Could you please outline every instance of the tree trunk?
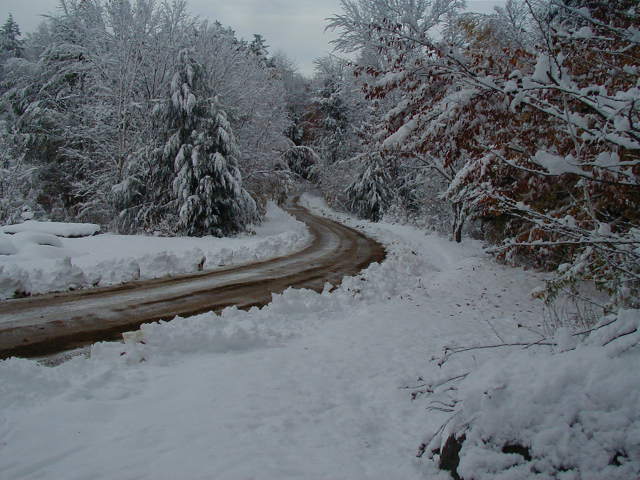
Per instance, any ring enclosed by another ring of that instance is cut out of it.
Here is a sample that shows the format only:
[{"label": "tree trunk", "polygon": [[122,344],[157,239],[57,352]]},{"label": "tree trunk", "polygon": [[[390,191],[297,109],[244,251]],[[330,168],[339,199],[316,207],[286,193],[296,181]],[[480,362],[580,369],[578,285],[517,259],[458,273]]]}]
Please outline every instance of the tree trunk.
[{"label": "tree trunk", "polygon": [[453,204],[453,211],[454,215],[453,226],[453,235],[454,239],[457,243],[461,243],[462,239],[462,230],[464,225],[465,219],[462,203],[458,201],[458,203]]}]

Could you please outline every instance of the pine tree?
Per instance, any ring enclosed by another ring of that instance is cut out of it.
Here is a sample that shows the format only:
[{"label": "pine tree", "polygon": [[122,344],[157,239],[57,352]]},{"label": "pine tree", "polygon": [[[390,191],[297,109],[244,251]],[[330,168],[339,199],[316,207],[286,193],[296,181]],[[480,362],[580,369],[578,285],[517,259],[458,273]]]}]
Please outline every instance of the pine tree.
[{"label": "pine tree", "polygon": [[364,160],[363,169],[359,176],[346,190],[350,205],[350,209],[362,218],[376,222],[380,221],[391,200],[390,181],[390,177],[385,169],[381,158],[378,153],[372,153]]},{"label": "pine tree", "polygon": [[21,33],[18,24],[14,21],[13,17],[10,13],[8,19],[0,29],[0,54],[3,57],[14,57],[18,58],[22,56],[23,51],[22,47],[23,41],[19,39]]},{"label": "pine tree", "polygon": [[268,57],[268,51],[269,45],[267,45],[265,40],[263,36],[259,34],[254,34],[254,38],[249,45],[249,50],[259,61],[263,66],[271,66]]},{"label": "pine tree", "polygon": [[177,204],[178,222],[177,228],[180,233],[199,236],[204,235],[224,236],[240,231],[250,222],[257,219],[257,209],[254,201],[242,186],[241,176],[237,164],[239,153],[235,138],[226,114],[217,98],[209,98],[201,67],[194,59],[190,50],[182,50],[179,55],[176,71],[171,84],[171,99],[167,106],[166,116],[172,132],[162,152],[165,162],[173,162],[172,191]]},{"label": "pine tree", "polygon": [[354,105],[349,103],[349,87],[347,77],[352,73],[348,70],[346,62],[329,57],[324,57],[316,60],[315,90],[312,107],[313,125],[313,133],[316,138],[315,148],[319,155],[329,166],[352,156],[352,146],[348,141],[355,139],[353,129]]},{"label": "pine tree", "polygon": [[320,165],[320,160],[314,150],[310,147],[293,145],[283,154],[283,157],[289,170],[303,179],[313,182],[317,182],[318,169]]},{"label": "pine tree", "polygon": [[12,15],[10,14],[6,22],[0,29],[0,95],[4,94],[7,88],[5,84],[7,77],[7,61],[13,58],[18,58],[22,57],[23,50],[22,47],[23,41],[18,38],[21,36],[20,30],[17,24],[13,19]]}]

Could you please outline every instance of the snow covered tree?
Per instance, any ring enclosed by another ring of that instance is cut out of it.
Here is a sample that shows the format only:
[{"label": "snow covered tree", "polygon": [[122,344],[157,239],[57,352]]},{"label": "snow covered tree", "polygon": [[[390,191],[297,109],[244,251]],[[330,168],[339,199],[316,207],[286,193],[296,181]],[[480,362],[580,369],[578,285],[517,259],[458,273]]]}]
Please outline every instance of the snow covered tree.
[{"label": "snow covered tree", "polygon": [[[437,44],[430,35],[435,26],[441,26],[463,6],[461,2],[453,0],[440,2],[404,0],[386,0],[375,2],[342,0],[343,13],[330,18],[329,28],[340,30],[340,36],[334,43],[341,51],[361,53],[355,70],[366,97],[379,110],[370,126],[370,148],[375,148],[385,157],[395,159],[386,166],[394,183],[394,203],[398,204],[400,210],[416,210],[416,197],[429,198],[439,204],[438,196],[447,186],[460,163],[454,135],[442,135],[442,130],[453,124],[460,111],[453,111],[458,99],[454,96],[447,98],[450,92],[456,89],[440,77],[437,68],[439,57],[431,54]],[[454,217],[455,232],[459,231],[462,222],[456,220],[460,215]],[[460,213],[454,207],[451,212]]]},{"label": "snow covered tree", "polygon": [[353,181],[354,175],[362,174],[362,168],[350,160],[362,153],[358,133],[358,128],[367,116],[368,109],[357,80],[354,76],[352,66],[345,60],[332,56],[326,56],[315,60],[316,70],[311,83],[308,102],[303,117],[303,143],[315,153],[314,159],[301,157],[301,162],[312,160],[314,164],[307,177],[317,183],[327,201],[336,207],[347,208],[349,203],[344,194],[345,186]]},{"label": "snow covered tree", "polygon": [[498,251],[506,260],[534,259],[537,265],[558,271],[558,275],[544,295],[552,301],[559,292],[571,292],[577,282],[588,281],[610,294],[614,305],[636,305],[640,286],[637,254],[640,196],[638,172],[639,149],[637,91],[639,57],[637,40],[629,33],[640,15],[635,2],[573,1],[553,0],[546,10],[530,12],[539,27],[538,36],[542,40],[533,55],[512,51],[502,64],[494,62],[492,75],[471,68],[465,80],[482,91],[485,98],[494,98],[494,108],[487,112],[494,130],[479,143],[476,156],[454,179],[448,194],[451,198],[473,199],[470,204],[472,215],[484,217],[486,223],[497,226],[497,240],[503,242]]},{"label": "snow covered tree", "polygon": [[249,45],[248,49],[259,61],[261,65],[265,66],[270,66],[268,46],[264,37],[260,34],[254,34],[254,38]]},{"label": "snow covered tree", "polygon": [[312,100],[312,110],[311,114],[314,119],[314,129],[312,133],[316,138],[316,151],[328,165],[332,164],[350,156],[348,143],[351,125],[349,115],[349,106],[345,97],[348,93],[345,78],[349,73],[346,63],[332,57],[325,57],[316,60],[316,71],[314,96]]},{"label": "snow covered tree", "polygon": [[386,100],[395,93],[398,100],[383,117],[379,137],[385,151],[414,164],[418,162],[443,180],[444,193],[453,208],[453,235],[459,240],[465,217],[471,217],[490,227],[492,240],[501,244],[500,257],[515,261],[528,261],[549,269],[559,269],[558,281],[550,285],[549,296],[579,280],[593,281],[612,296],[614,304],[635,305],[639,286],[637,248],[638,212],[638,42],[634,34],[639,14],[636,2],[560,0],[538,3],[510,1],[493,15],[463,15],[448,18],[442,42],[431,39],[425,27],[433,16],[419,16],[415,9],[420,2],[397,3],[407,10],[390,10],[390,17],[375,18],[379,10],[346,0],[346,14],[332,18],[332,26],[344,30],[337,44],[348,50],[368,43],[376,45],[383,57],[381,65],[359,69],[368,79],[365,89],[369,98]]},{"label": "snow covered tree", "polygon": [[87,124],[84,102],[89,98],[95,98],[90,76],[92,54],[90,38],[95,38],[89,32],[94,26],[94,4],[69,2],[61,15],[50,19],[39,58],[31,60],[13,59],[7,65],[10,69],[5,69],[7,92],[3,99],[11,106],[14,119],[13,131],[22,147],[25,162],[36,167],[41,190],[38,202],[56,218],[66,218],[73,213],[81,199],[75,190],[75,184],[88,174],[79,160],[89,145],[95,145],[94,138],[83,129]]},{"label": "snow covered tree", "polygon": [[348,198],[350,210],[354,212],[362,218],[376,222],[380,221],[384,213],[391,201],[392,196],[390,187],[391,181],[387,170],[379,153],[374,152],[369,154],[363,154],[363,158],[358,158],[358,164],[361,165],[362,169],[357,178],[347,187],[346,192]]},{"label": "snow covered tree", "polygon": [[23,49],[23,41],[19,38],[21,34],[18,24],[14,21],[13,16],[9,14],[8,18],[0,29],[0,57],[22,57]]},{"label": "snow covered tree", "polygon": [[210,99],[201,66],[194,60],[192,50],[182,50],[179,55],[175,73],[171,83],[171,99],[164,108],[164,118],[168,125],[170,135],[162,151],[161,158],[165,165],[172,161],[174,177],[172,184],[178,218],[177,230],[184,234],[201,236],[206,235],[224,236],[241,231],[248,223],[257,219],[256,204],[242,186],[241,176],[237,165],[238,151],[234,135],[226,115],[218,99]]},{"label": "snow covered tree", "polygon": [[40,214],[42,209],[37,206],[37,194],[35,169],[25,163],[23,155],[16,144],[16,136],[6,130],[7,126],[6,122],[0,122],[0,224],[20,222],[20,215],[25,209]]},{"label": "snow covered tree", "polygon": [[282,82],[285,93],[285,105],[289,116],[290,124],[286,130],[286,136],[294,145],[299,146],[305,144],[308,139],[307,125],[304,119],[304,117],[308,110],[311,96],[310,91],[310,81],[299,73],[295,63],[282,52],[277,52],[272,59],[277,76]]},{"label": "snow covered tree", "polygon": [[11,59],[19,58],[23,58],[23,41],[19,38],[21,35],[18,24],[14,21],[13,16],[10,14],[6,22],[0,29],[0,94],[4,94],[7,88],[3,85],[6,79],[5,71],[7,62]]}]

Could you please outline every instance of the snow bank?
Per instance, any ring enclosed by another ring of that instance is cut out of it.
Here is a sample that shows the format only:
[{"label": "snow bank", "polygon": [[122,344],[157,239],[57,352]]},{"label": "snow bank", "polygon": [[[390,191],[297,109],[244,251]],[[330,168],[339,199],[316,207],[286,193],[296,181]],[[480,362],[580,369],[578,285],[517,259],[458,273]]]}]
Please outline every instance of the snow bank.
[{"label": "snow bank", "polygon": [[423,448],[440,466],[450,471],[454,467],[460,478],[477,480],[572,479],[602,479],[621,480],[640,477],[640,370],[634,367],[640,364],[640,310],[628,310],[604,318],[587,337],[560,329],[551,341],[552,347],[538,346],[533,341],[526,347],[480,350],[471,349],[468,354],[460,353],[454,366],[447,365],[425,381],[416,392],[427,399],[428,409],[440,420],[432,425]]},{"label": "snow bank", "polygon": [[[10,298],[16,295],[27,295],[98,286],[107,286],[132,281],[184,274],[278,257],[304,248],[310,242],[310,236],[304,223],[300,222],[274,204],[269,204],[264,222],[254,228],[253,234],[245,234],[232,238],[205,237],[201,238],[178,237],[174,238],[105,234],[82,238],[60,238],[44,231],[44,227],[39,231],[20,231],[12,235],[0,234],[0,298]],[[50,228],[48,232],[67,233],[79,233],[82,229],[78,227],[75,231],[70,228]],[[33,223],[37,226],[43,222],[24,222]]]},{"label": "snow bank", "polygon": [[7,298],[16,295],[28,295],[36,293],[43,293],[53,291],[75,290],[87,286],[86,276],[82,270],[72,264],[69,256],[59,259],[46,261],[46,267],[42,268],[34,267],[27,270],[17,264],[9,263],[4,265],[0,264],[0,296]]},{"label": "snow bank", "polygon": [[[620,323],[599,330],[585,342],[570,350],[553,354],[530,351],[520,351],[488,360],[457,386],[457,396],[462,406],[457,411],[450,429],[466,436],[462,445],[458,473],[462,478],[478,480],[516,480],[532,478],[594,479],[603,477],[610,480],[637,478],[640,472],[640,371],[635,366],[640,365],[639,337],[640,311],[628,311],[621,314]],[[636,332],[633,347],[626,341],[624,352],[613,353],[600,345],[612,344],[621,333],[620,329]]]},{"label": "snow bank", "polygon": [[97,234],[100,230],[100,226],[95,224],[83,223],[44,222],[29,220],[22,223],[0,227],[0,232],[4,233],[13,234],[21,232],[34,232],[45,233],[60,237],[73,238],[91,236]]}]

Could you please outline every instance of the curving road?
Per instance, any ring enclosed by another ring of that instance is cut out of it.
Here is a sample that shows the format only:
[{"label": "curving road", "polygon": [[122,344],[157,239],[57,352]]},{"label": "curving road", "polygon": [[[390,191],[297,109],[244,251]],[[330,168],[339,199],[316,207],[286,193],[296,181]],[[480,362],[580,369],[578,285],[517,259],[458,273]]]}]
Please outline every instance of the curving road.
[{"label": "curving road", "polygon": [[135,282],[115,287],[101,288],[62,294],[52,294],[0,302],[0,359],[12,356],[38,357],[72,349],[98,341],[119,339],[121,332],[137,329],[143,323],[171,319],[178,315],[187,316],[209,311],[219,311],[228,306],[235,305],[241,308],[264,305],[270,302],[272,293],[279,293],[289,287],[308,288],[321,291],[325,283],[339,284],[344,275],[354,275],[371,263],[382,261],[385,256],[384,247],[352,229],[330,220],[313,215],[302,207],[295,205],[286,210],[308,225],[314,241],[305,249],[291,255],[258,263],[214,271],[148,281]]}]

